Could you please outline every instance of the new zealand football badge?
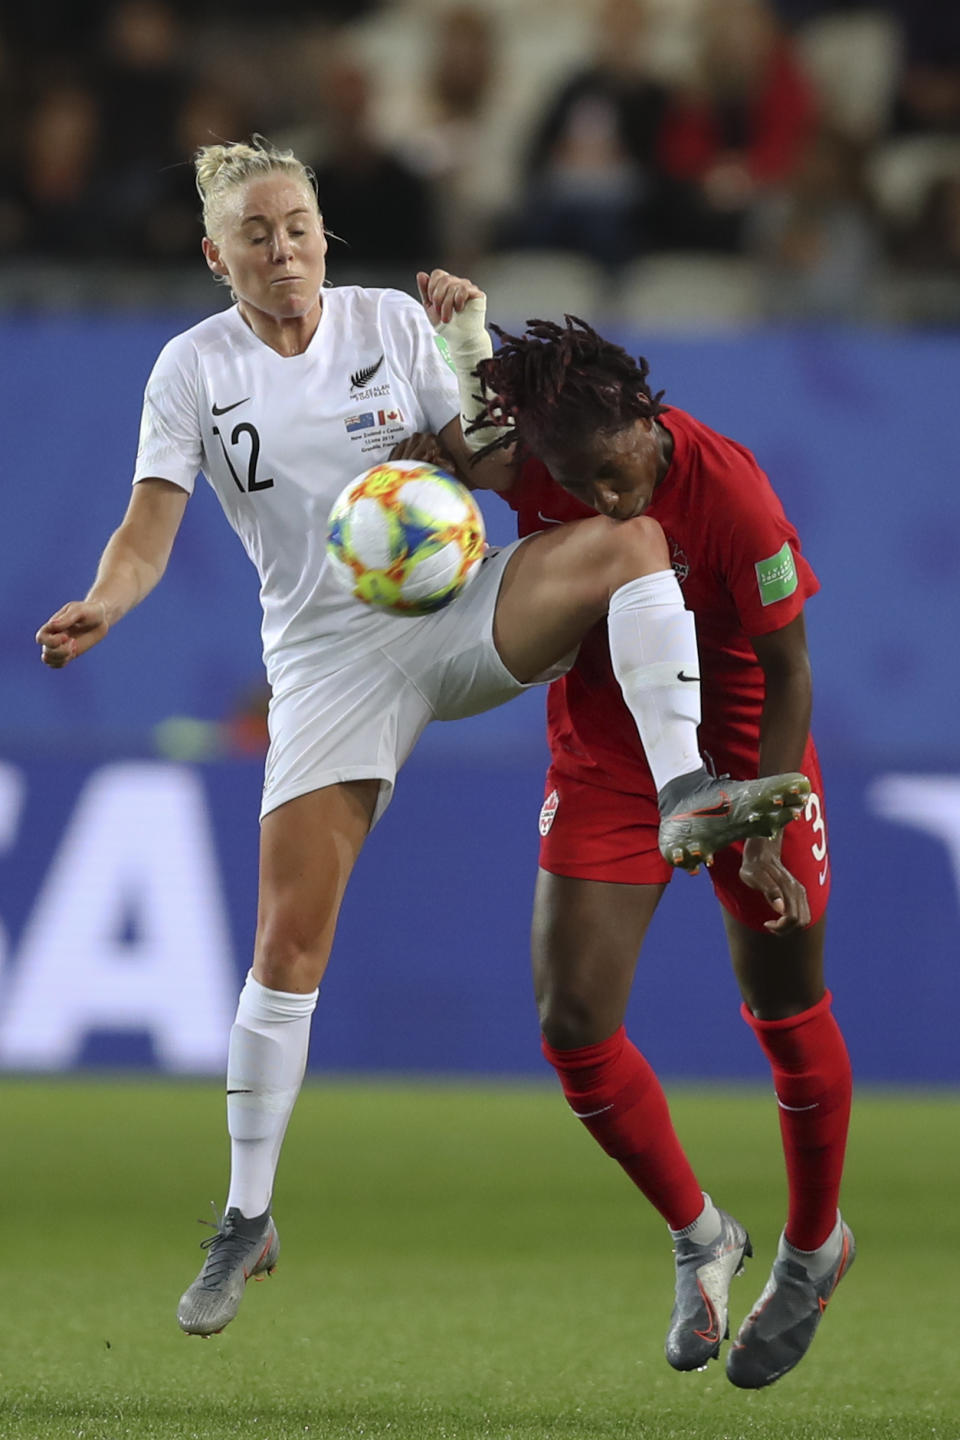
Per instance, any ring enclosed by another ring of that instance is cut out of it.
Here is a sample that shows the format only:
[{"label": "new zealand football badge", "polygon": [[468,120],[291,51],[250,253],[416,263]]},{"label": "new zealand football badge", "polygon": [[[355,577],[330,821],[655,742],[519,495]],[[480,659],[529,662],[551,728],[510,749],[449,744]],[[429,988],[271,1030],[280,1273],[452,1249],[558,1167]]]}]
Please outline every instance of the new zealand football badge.
[{"label": "new zealand football badge", "polygon": [[555,818],[559,804],[558,792],[555,788],[544,800],[539,817],[539,829],[541,836],[545,836],[549,833]]}]

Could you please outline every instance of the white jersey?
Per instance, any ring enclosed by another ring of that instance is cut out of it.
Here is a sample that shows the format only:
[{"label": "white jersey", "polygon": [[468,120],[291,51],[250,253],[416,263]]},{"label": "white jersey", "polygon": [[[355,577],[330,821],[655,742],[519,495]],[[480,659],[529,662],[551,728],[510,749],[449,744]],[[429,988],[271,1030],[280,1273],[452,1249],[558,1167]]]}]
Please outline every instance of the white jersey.
[{"label": "white jersey", "polygon": [[199,471],[206,476],[260,576],[263,652],[269,680],[275,691],[296,683],[306,665],[315,670],[325,651],[345,645],[349,654],[381,633],[385,618],[357,602],[340,588],[326,566],[325,531],[332,504],[346,484],[368,467],[386,459],[392,447],[415,431],[439,433],[460,411],[457,383],[421,305],[401,292],[349,286],[324,290],[320,322],[304,354],[284,358],[256,337],[233,306],[172,339],[161,352],[146,387],[134,483],[147,478],[167,479],[191,493]]}]

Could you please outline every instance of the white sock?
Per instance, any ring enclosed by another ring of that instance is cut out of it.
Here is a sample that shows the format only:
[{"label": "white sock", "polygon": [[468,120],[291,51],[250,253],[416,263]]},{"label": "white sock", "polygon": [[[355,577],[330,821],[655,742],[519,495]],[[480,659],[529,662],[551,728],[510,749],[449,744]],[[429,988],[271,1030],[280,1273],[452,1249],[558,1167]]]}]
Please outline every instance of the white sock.
[{"label": "white sock", "polygon": [[782,1259],[792,1259],[804,1266],[810,1279],[815,1280],[821,1279],[834,1268],[840,1258],[843,1247],[843,1236],[842,1221],[838,1211],[835,1226],[823,1244],[814,1251],[804,1251],[790,1244],[782,1233],[778,1247],[778,1257]]},{"label": "white sock", "polygon": [[240,996],[236,1018],[230,1034],[227,1074],[227,1113],[231,1147],[231,1177],[226,1209],[237,1207],[246,1218],[258,1217],[269,1208],[278,1159],[286,1128],[300,1089],[306,1065],[311,1019],[319,992],[299,994],[271,990],[260,984],[250,971]]},{"label": "white sock", "polygon": [[642,576],[619,588],[612,597],[608,614],[608,635],[613,668],[636,724],[658,792],[673,779],[700,769],[702,762],[696,735],[701,716],[699,678],[700,674],[694,616],[687,610],[673,569]]},{"label": "white sock", "polygon": [[717,1240],[721,1231],[721,1222],[719,1213],[710,1196],[703,1191],[704,1207],[697,1219],[681,1230],[669,1230],[674,1239],[689,1238],[698,1244],[710,1244]]}]

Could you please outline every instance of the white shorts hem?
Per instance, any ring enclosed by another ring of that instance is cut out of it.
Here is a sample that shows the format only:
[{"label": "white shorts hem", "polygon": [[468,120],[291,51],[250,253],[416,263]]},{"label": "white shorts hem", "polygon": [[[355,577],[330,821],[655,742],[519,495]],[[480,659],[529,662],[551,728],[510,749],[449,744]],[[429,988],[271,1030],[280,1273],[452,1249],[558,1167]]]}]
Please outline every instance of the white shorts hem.
[{"label": "white shorts hem", "polygon": [[388,806],[395,784],[395,775],[384,773],[384,768],[358,765],[327,771],[321,771],[273,789],[262,797],[260,816],[261,821],[270,813],[286,803],[307,794],[339,784],[358,780],[375,779],[380,781],[381,787],[371,824],[371,830]]}]

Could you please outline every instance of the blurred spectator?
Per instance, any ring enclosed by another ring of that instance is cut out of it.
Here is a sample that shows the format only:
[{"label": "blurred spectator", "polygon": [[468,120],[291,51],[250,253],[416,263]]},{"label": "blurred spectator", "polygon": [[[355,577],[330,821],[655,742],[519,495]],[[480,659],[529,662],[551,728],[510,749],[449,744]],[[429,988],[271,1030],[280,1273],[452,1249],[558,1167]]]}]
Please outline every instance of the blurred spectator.
[{"label": "blurred spectator", "polygon": [[880,254],[876,220],[864,180],[862,148],[849,139],[823,130],[807,144],[795,176],[784,186],[767,194],[756,206],[747,227],[748,248],[762,264],[767,312],[770,316],[803,320],[857,319],[865,314]]},{"label": "blurred spectator", "polygon": [[455,5],[436,18],[434,48],[429,60],[418,116],[412,121],[401,153],[412,168],[430,179],[437,201],[439,257],[449,269],[467,274],[489,245],[492,218],[483,178],[488,160],[489,131],[495,97],[494,82],[498,72],[500,57],[498,28],[489,12],[469,4]]},{"label": "blurred spectator", "polygon": [[903,41],[903,66],[894,113],[894,129],[903,133],[923,132],[960,133],[960,7],[951,0],[897,0],[895,6],[901,25]]},{"label": "blurred spectator", "polygon": [[704,0],[699,73],[691,89],[673,96],[664,123],[658,155],[671,182],[664,217],[668,243],[683,248],[734,251],[740,247],[743,222],[755,200],[771,187],[789,181],[817,122],[813,90],[767,0]]},{"label": "blurred spectator", "polygon": [[412,269],[433,264],[439,246],[430,185],[396,153],[382,146],[375,137],[371,112],[371,78],[365,69],[346,54],[333,52],[317,80],[318,112],[312,132],[301,130],[299,144],[305,160],[315,169],[321,208],[333,235],[344,243],[333,247],[327,261],[334,284],[352,272],[380,270],[368,283],[388,283],[392,267],[397,273],[411,271],[406,283],[412,283]]},{"label": "blurred spectator", "polygon": [[188,715],[170,715],[153,728],[153,743],[158,754],[178,762],[193,763],[230,757],[258,757],[264,755],[269,745],[268,715],[271,693],[266,681],[258,680],[239,696],[223,721],[211,721]]},{"label": "blurred spectator", "polygon": [[649,248],[658,199],[654,157],[667,98],[665,88],[648,74],[645,66],[647,33],[652,21],[647,0],[604,0],[599,14],[595,56],[588,65],[571,75],[552,99],[534,135],[527,166],[526,191],[516,215],[505,225],[501,239],[505,248],[526,247],[574,250],[612,268]]},{"label": "blurred spectator", "polygon": [[496,49],[494,32],[488,13],[470,5],[456,5],[438,19],[437,44],[429,69],[428,84],[438,122],[468,120],[478,115],[489,92],[496,61]]},{"label": "blurred spectator", "polygon": [[55,66],[27,112],[20,151],[11,157],[5,192],[0,240],[5,250],[34,258],[86,258],[99,254],[102,243],[103,220],[96,180],[100,114],[96,96],[88,85],[65,68],[59,75]]},{"label": "blurred spectator", "polygon": [[177,262],[196,259],[203,235],[201,209],[191,158],[200,147],[213,143],[238,140],[248,135],[253,127],[240,98],[233,92],[228,93],[209,80],[200,80],[186,95],[177,117],[174,142],[178,163],[164,167],[159,174],[157,194],[144,219],[143,247],[155,261]]},{"label": "blurred spectator", "polygon": [[268,718],[271,690],[265,680],[256,680],[246,693],[240,696],[222,725],[224,741],[229,753],[236,755],[257,755],[265,753],[269,744]]},{"label": "blurred spectator", "polygon": [[162,198],[165,185],[163,168],[185,158],[176,151],[176,124],[189,87],[180,59],[183,49],[179,18],[166,0],[118,0],[106,18],[103,51],[97,78],[101,101],[103,127],[100,158],[105,180],[105,249],[132,259],[152,258],[149,236],[152,212]]},{"label": "blurred spectator", "polygon": [[955,278],[960,277],[960,173],[940,175],[932,181],[926,193],[917,216],[901,238],[897,248],[900,260],[909,268]]},{"label": "blurred spectator", "polygon": [[960,171],[959,167],[936,174],[925,183],[916,212],[905,215],[893,238],[893,247],[898,263],[895,283],[888,298],[893,320],[928,326],[960,327]]}]

